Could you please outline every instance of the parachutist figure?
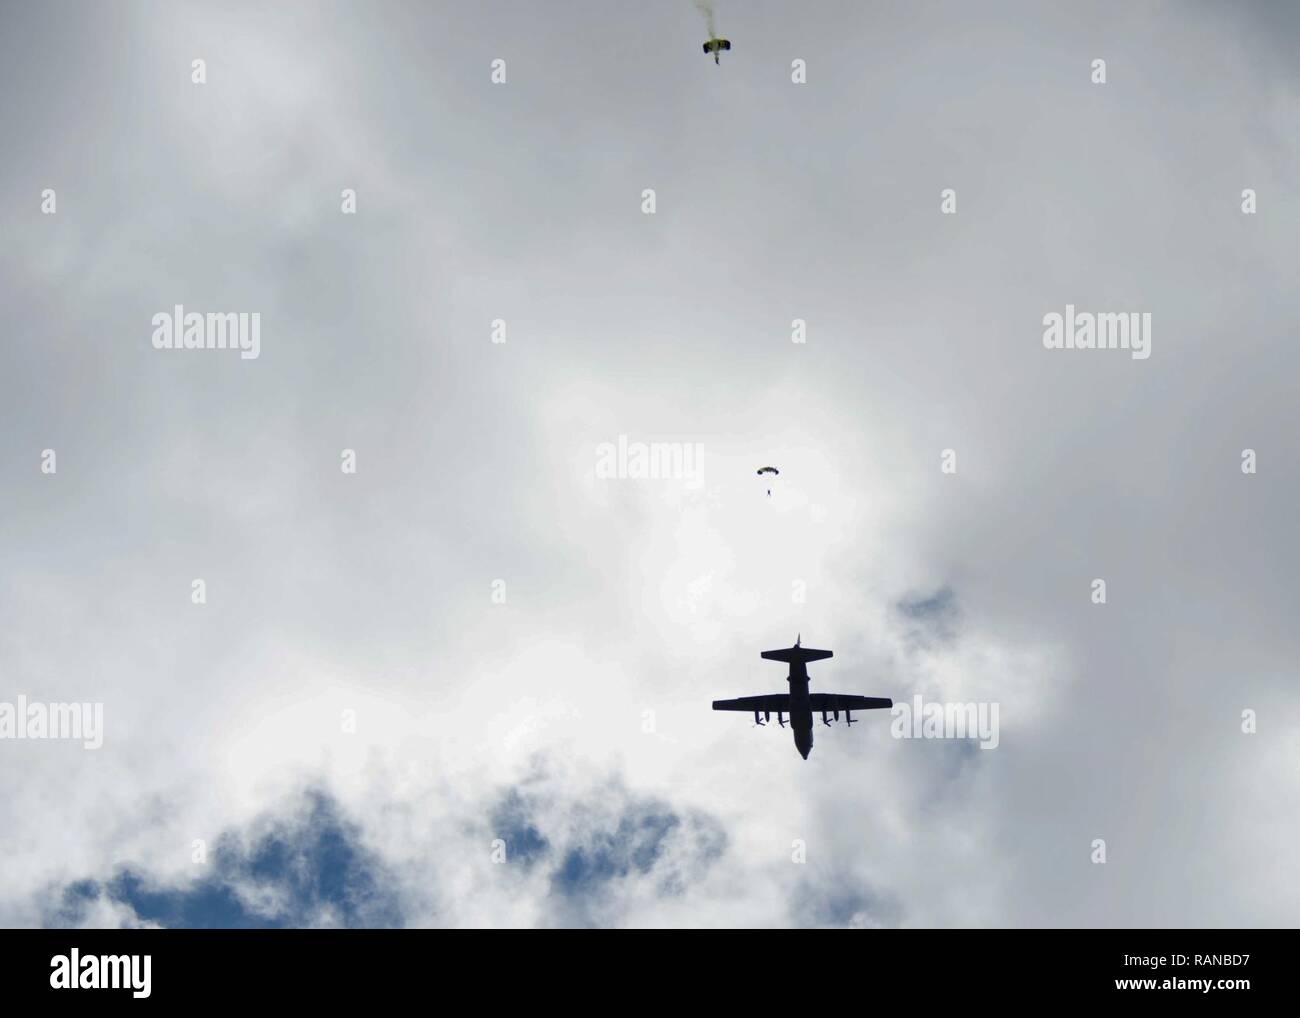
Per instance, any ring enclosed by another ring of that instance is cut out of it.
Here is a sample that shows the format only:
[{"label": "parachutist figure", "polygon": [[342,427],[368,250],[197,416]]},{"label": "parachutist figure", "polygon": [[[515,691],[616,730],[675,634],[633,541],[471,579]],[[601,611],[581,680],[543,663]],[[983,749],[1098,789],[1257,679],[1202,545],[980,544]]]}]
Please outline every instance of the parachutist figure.
[{"label": "parachutist figure", "polygon": [[715,64],[720,64],[719,55],[721,51],[729,51],[731,47],[729,40],[714,38],[703,44],[703,52],[707,55],[711,53],[714,56]]}]

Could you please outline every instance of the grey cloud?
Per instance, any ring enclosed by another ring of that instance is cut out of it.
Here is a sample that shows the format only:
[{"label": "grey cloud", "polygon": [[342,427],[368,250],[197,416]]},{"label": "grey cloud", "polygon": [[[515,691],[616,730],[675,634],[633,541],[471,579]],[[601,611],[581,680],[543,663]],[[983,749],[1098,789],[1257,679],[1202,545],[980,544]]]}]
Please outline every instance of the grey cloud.
[{"label": "grey cloud", "polygon": [[956,637],[959,614],[956,597],[952,589],[946,586],[931,594],[904,598],[895,605],[907,625],[906,638],[911,645],[927,647],[936,644],[951,643]]},{"label": "grey cloud", "polygon": [[491,833],[505,841],[508,859],[527,873],[542,872],[547,890],[543,921],[551,925],[590,925],[617,919],[626,907],[625,897],[647,889],[655,897],[678,898],[706,880],[715,864],[725,866],[728,838],[721,820],[699,809],[677,807],[663,799],[631,791],[617,778],[606,779],[577,797],[553,782],[538,782],[534,779],[504,792],[491,814]]},{"label": "grey cloud", "polygon": [[127,908],[133,917],[132,924],[185,928],[265,928],[327,925],[352,927],[399,926],[404,920],[396,879],[378,856],[363,845],[360,829],[327,793],[312,789],[280,811],[262,816],[246,830],[222,832],[212,847],[210,860],[195,865],[201,876],[184,883],[160,881],[128,864],[105,880],[81,879],[50,895],[53,901],[44,921],[51,926],[78,926],[91,908],[102,900]]},{"label": "grey cloud", "polygon": [[[314,926],[373,927],[443,924],[457,917],[440,913],[439,903],[448,893],[438,859],[391,860],[369,840],[364,818],[321,787],[311,787],[239,829],[223,830],[214,840],[208,861],[194,866],[195,875],[185,879],[155,874],[135,862],[120,865],[107,877],[84,877],[43,891],[42,924],[56,928],[101,923],[110,915],[118,925],[193,928],[260,928]],[[645,896],[676,898],[704,882],[727,853],[727,837],[719,819],[697,809],[675,807],[663,799],[631,791],[616,777],[604,779],[580,793],[534,772],[518,786],[498,791],[487,832],[506,842],[506,863],[488,868],[493,888],[509,898],[536,899],[540,925],[575,926],[618,921]],[[464,845],[434,831],[430,843],[447,851],[462,851]],[[487,844],[470,825],[471,841]],[[542,876],[540,885],[528,881],[534,871]]]}]

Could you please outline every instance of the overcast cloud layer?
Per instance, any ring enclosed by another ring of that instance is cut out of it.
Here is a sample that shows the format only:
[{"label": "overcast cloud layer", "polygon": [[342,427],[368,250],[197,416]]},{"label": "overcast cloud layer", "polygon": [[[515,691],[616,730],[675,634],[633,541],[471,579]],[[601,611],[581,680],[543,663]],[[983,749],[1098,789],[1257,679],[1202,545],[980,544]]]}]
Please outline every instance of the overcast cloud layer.
[{"label": "overcast cloud layer", "polygon": [[[0,700],[102,701],[105,745],[0,740],[0,922],[23,925],[1294,925],[1300,910],[1300,733],[1296,254],[1300,225],[1300,15],[1288,4],[718,3],[718,26],[735,48],[714,66],[692,3],[372,4],[5,3],[0,37],[0,353]],[[812,668],[813,690],[1000,704],[1000,745],[892,738],[884,711],[826,730],[805,763],[783,731],[708,709],[711,699],[785,690],[781,668],[757,657],[797,635],[836,656]],[[261,313],[261,356],[153,349],[151,317],[174,307]],[[1065,308],[1152,313],[1152,354],[1044,350],[1042,318]],[[597,446],[619,439],[702,443],[704,484],[597,477]],[[783,471],[770,499],[753,471],[769,462]],[[942,189],[956,190],[957,214],[940,214]]]}]

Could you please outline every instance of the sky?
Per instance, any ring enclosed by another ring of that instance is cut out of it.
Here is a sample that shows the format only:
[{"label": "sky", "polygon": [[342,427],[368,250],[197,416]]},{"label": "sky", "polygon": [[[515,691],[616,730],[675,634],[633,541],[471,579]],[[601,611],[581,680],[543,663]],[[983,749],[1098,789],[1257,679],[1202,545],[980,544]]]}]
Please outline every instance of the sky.
[{"label": "sky", "polygon": [[[1296,409],[1300,132],[1299,14],[1288,4],[716,3],[716,26],[733,44],[715,67],[700,10],[689,3],[51,3],[0,6],[0,218],[0,618],[0,702],[101,702],[104,744],[0,738],[0,923],[21,926],[752,926],[763,927],[1282,926],[1300,911],[1300,723]],[[894,737],[887,711],[824,729],[806,762],[780,728],[709,708],[713,699],[784,691],[782,668],[758,657],[796,638],[836,654],[810,667],[814,691],[999,706],[999,743]],[[155,349],[153,318],[176,307],[260,315],[260,352]],[[1078,310],[1151,314],[1150,353],[1044,348],[1044,317]],[[620,439],[701,449],[700,477],[603,477],[599,449]],[[756,468],[781,468],[771,497]]]}]

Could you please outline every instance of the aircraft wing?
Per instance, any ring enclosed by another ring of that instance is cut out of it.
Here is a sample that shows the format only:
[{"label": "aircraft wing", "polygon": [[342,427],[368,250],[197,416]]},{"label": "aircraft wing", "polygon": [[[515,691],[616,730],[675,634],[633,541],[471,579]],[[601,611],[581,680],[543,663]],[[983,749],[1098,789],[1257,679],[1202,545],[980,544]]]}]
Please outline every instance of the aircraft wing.
[{"label": "aircraft wing", "polygon": [[812,711],[849,711],[892,708],[894,702],[889,698],[867,697],[854,695],[819,693],[810,694],[811,707]]},{"label": "aircraft wing", "polygon": [[790,697],[788,693],[782,693],[713,701],[712,708],[716,710],[753,712],[789,712],[789,703]]}]

